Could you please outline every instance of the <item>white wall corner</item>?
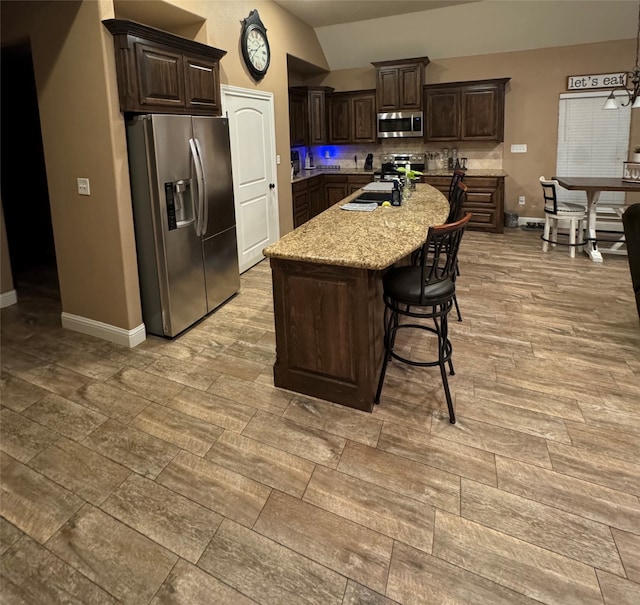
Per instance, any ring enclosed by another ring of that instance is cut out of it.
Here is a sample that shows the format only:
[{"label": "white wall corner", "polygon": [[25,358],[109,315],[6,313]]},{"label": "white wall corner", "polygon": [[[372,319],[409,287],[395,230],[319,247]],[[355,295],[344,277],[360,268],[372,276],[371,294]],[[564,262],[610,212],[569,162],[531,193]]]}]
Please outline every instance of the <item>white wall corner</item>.
[{"label": "white wall corner", "polygon": [[72,330],[131,348],[135,347],[146,339],[146,332],[144,324],[141,324],[132,330],[128,330],[83,317],[63,312],[61,313],[62,327]]},{"label": "white wall corner", "polygon": [[15,289],[0,294],[0,308],[8,307],[17,303],[17,293]]}]

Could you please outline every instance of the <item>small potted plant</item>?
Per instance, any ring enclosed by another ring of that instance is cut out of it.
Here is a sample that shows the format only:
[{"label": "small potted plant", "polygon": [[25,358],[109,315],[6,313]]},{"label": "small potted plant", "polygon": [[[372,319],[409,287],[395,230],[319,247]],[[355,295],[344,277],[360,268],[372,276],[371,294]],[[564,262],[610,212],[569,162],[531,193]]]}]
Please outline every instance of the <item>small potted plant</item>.
[{"label": "small potted plant", "polygon": [[405,175],[406,183],[408,187],[414,190],[416,182],[419,177],[424,174],[420,171],[411,170],[407,171],[405,167],[398,167],[397,171]]},{"label": "small potted plant", "polygon": [[633,152],[632,154],[631,161],[638,163],[640,163],[640,145],[637,145],[633,147]]}]

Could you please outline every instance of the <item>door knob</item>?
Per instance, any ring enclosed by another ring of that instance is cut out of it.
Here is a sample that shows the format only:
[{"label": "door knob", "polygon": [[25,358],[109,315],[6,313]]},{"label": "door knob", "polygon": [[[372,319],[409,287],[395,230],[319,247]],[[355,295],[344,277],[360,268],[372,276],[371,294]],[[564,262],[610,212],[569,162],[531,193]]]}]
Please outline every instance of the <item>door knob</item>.
[{"label": "door knob", "polygon": [[273,189],[275,188],[275,184],[274,183],[270,183],[269,185],[269,189]]}]

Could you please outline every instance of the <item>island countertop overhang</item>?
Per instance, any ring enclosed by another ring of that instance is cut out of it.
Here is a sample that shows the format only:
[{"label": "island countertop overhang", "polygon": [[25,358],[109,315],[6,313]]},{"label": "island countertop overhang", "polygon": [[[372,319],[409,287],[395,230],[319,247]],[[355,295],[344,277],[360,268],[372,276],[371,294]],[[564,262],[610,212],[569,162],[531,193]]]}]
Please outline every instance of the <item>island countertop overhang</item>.
[{"label": "island countertop overhang", "polygon": [[286,235],[263,251],[264,255],[271,258],[373,270],[385,269],[417,249],[425,240],[429,227],[444,223],[448,215],[449,205],[445,196],[431,185],[417,184],[410,197],[397,207],[379,207],[372,212],[343,211],[340,206],[356,198],[360,192],[354,193]]}]

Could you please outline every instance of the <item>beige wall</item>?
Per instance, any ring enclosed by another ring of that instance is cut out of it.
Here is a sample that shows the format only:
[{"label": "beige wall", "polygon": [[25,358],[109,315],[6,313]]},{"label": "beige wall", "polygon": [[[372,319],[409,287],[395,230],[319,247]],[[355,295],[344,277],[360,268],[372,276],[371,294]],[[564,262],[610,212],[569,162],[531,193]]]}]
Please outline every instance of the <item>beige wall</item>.
[{"label": "beige wall", "polygon": [[[192,37],[228,52],[221,62],[221,83],[273,92],[275,105],[276,152],[286,159],[289,153],[287,52],[326,69],[326,61],[313,31],[271,2],[211,1],[134,2],[106,0],[19,2],[2,3],[2,44],[31,40],[63,311],[128,330],[142,323],[129,184],[124,122],[118,104],[112,35],[100,22],[113,16],[126,17],[128,7],[150,25],[159,26],[154,20],[164,19],[164,29]],[[272,50],[271,68],[263,81],[256,85],[242,64],[239,43],[242,19],[257,7],[267,28]],[[281,232],[292,229],[290,174],[289,161],[277,167]],[[91,184],[91,196],[78,196],[76,189],[77,177],[88,177]]]},{"label": "beige wall", "polygon": [[[81,0],[58,2],[4,2],[2,9],[2,44],[31,40],[41,122],[63,311],[130,330],[142,323],[141,315],[123,119],[118,106],[112,37],[100,21],[116,16],[125,18],[127,10],[143,11],[142,20],[155,27],[161,17],[164,29],[189,36],[228,52],[221,62],[221,83],[274,93],[277,152],[286,160],[277,168],[281,233],[292,229],[289,153],[287,53],[326,70],[328,66],[313,30],[270,1],[172,1]],[[506,109],[506,150],[511,143],[528,143],[529,153],[515,157],[505,152],[505,168],[511,176],[507,179],[507,208],[513,208],[518,195],[528,196],[527,214],[541,214],[536,181],[540,174],[551,174],[554,168],[558,94],[565,90],[566,75],[614,71],[633,65],[633,40],[610,43],[434,61],[425,71],[430,82],[511,76]],[[268,30],[273,58],[268,75],[258,85],[250,78],[242,62],[239,44],[241,20],[257,7]],[[375,87],[373,67],[330,74],[325,83],[341,91]],[[77,195],[76,177],[88,177],[91,182],[91,197]],[[3,275],[7,258],[2,254]]]},{"label": "beige wall", "polygon": [[[566,92],[567,76],[572,75],[609,73],[632,68],[634,60],[635,44],[634,39],[592,44],[436,60],[428,65],[425,72],[426,83],[434,83],[509,77],[505,103],[505,135],[503,159],[503,168],[509,175],[505,183],[505,210],[516,211],[520,216],[543,217],[543,207],[538,179],[542,175],[549,177],[555,173],[559,95]],[[375,87],[375,72],[372,68],[335,71],[323,78],[317,78],[317,82],[343,90]],[[634,111],[632,115],[630,149],[634,141],[640,141],[640,116]],[[524,154],[510,154],[510,144],[527,144],[528,152]],[[523,194],[526,199],[525,207],[519,206],[517,200]]]}]

